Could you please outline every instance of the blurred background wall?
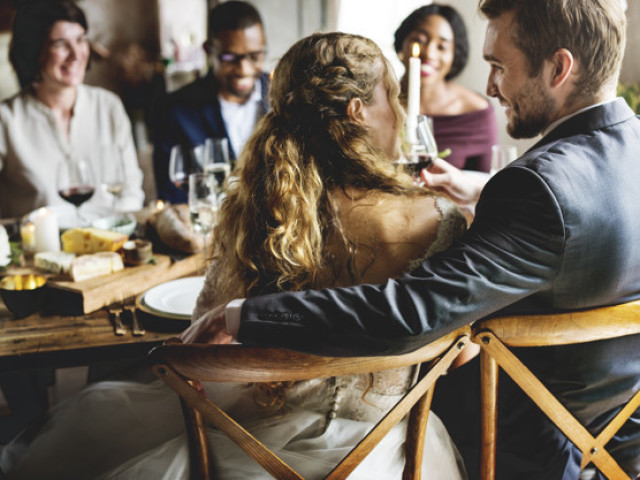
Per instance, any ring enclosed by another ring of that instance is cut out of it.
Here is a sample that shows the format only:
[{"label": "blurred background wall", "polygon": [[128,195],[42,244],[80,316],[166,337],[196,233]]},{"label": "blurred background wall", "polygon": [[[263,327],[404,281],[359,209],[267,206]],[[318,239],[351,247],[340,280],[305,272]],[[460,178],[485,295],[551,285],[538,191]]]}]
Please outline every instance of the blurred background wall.
[{"label": "blurred background wall", "polygon": [[[172,90],[192,80],[207,68],[201,46],[206,36],[206,12],[219,0],[78,0],[87,15],[90,26],[89,36],[96,47],[91,67],[87,75],[87,83],[107,87],[122,96],[135,121],[140,110],[164,90]],[[403,18],[414,9],[427,2],[420,0],[402,0],[395,2],[384,0],[247,0],[257,7],[263,16],[268,45],[268,54],[264,69],[271,70],[279,58],[296,40],[315,31],[339,30],[362,34],[375,40],[394,65],[399,77],[404,73],[392,47],[393,33]],[[471,52],[468,65],[458,82],[484,95],[488,68],[481,56],[486,21],[477,15],[477,0],[449,0],[450,4],[461,12],[468,26]],[[0,100],[18,91],[17,82],[8,61],[12,4],[15,0],[0,0]],[[627,13],[629,18],[628,43],[621,78],[624,83],[640,83],[640,57],[636,54],[640,46],[640,0],[629,0]],[[536,140],[516,141],[508,137],[504,129],[505,119],[502,108],[493,100],[496,109],[501,142],[517,144],[521,153]],[[136,138],[145,149],[144,131],[138,128]]]}]

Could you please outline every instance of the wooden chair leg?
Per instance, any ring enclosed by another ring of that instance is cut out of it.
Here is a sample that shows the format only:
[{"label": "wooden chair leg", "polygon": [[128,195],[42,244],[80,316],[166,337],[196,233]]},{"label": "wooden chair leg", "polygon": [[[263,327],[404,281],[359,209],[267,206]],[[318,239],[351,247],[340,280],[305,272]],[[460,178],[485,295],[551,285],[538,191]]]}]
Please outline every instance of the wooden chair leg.
[{"label": "wooden chair leg", "polygon": [[435,383],[416,404],[411,410],[407,427],[407,437],[405,445],[405,465],[403,473],[403,480],[421,480],[421,475],[422,463],[427,423],[434,392]]},{"label": "wooden chair leg", "polygon": [[548,418],[552,421],[583,454],[588,453],[592,462],[608,479],[625,479],[629,478],[605,448],[596,448],[596,440],[586,428],[554,397],[540,380],[530,371],[522,363],[492,332],[484,332],[480,335],[482,344],[482,354],[486,352],[496,359],[500,366],[536,404]]},{"label": "wooden chair leg", "polygon": [[[206,426],[201,413],[191,407],[181,398],[180,399],[184,418],[189,451],[190,463],[190,480],[214,480],[214,475],[210,448],[206,431]],[[201,388],[199,382],[195,382],[189,381],[188,383],[196,390],[200,392]]]},{"label": "wooden chair leg", "polygon": [[497,443],[497,399],[498,377],[498,364],[483,348],[480,354],[481,376],[481,436],[480,459],[480,480],[494,480],[495,476],[496,455]]}]

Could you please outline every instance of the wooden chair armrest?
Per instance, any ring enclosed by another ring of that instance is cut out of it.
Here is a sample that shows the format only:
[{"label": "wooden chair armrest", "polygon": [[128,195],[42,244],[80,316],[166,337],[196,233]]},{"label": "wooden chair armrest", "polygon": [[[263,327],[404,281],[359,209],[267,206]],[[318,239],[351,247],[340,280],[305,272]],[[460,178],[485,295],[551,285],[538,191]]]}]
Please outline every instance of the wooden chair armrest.
[{"label": "wooden chair armrest", "polygon": [[490,330],[506,345],[512,347],[553,346],[588,342],[613,338],[640,333],[640,301],[634,301],[625,304],[563,313],[537,315],[503,316],[491,318],[478,322],[473,327],[473,336],[476,340],[481,331]]},{"label": "wooden chair armrest", "polygon": [[169,343],[154,348],[150,353],[150,358],[153,364],[165,363],[184,377],[209,382],[259,382],[294,381],[342,375],[365,373],[390,369],[426,362],[438,357],[459,337],[470,334],[470,329],[465,327],[449,334],[415,351],[401,355],[360,357],[324,357],[278,348],[249,347],[240,345],[221,345]]}]

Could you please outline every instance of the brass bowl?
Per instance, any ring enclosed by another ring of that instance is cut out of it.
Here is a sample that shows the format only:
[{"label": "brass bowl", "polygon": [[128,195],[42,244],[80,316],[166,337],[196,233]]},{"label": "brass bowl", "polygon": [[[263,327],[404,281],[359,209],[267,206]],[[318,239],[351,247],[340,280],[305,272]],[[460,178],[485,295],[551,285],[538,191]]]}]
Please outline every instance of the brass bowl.
[{"label": "brass bowl", "polygon": [[0,294],[7,308],[13,313],[16,318],[23,318],[37,311],[42,305],[44,298],[46,279],[44,276],[32,274],[24,274],[20,275],[10,275],[0,280]]}]

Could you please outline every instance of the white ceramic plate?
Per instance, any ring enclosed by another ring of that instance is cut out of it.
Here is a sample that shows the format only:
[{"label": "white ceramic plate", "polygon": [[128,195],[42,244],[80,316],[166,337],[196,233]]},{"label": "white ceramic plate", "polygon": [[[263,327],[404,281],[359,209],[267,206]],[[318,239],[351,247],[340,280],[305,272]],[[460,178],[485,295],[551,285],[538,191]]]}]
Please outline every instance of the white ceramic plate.
[{"label": "white ceramic plate", "polygon": [[190,277],[174,280],[155,286],[143,294],[140,299],[140,304],[159,316],[169,316],[173,318],[190,319],[193,311],[195,307],[198,296],[204,284],[204,276]]}]

